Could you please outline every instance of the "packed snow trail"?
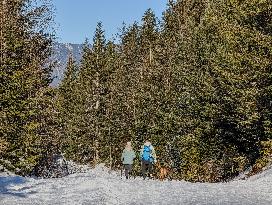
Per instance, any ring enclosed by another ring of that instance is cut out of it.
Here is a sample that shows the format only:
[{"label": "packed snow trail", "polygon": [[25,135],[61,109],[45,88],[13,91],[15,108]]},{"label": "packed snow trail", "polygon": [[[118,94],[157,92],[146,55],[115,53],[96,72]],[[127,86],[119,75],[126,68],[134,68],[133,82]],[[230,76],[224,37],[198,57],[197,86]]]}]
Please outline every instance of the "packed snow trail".
[{"label": "packed snow trail", "polygon": [[107,169],[100,166],[85,173],[81,173],[73,174],[63,178],[53,179],[39,179],[0,175],[0,205],[84,205],[122,205],[144,205],[148,204],[177,205],[272,205],[272,169],[268,170],[261,174],[252,177],[246,180],[238,180],[227,183],[191,183],[183,181],[166,181],[144,180],[141,178],[127,180],[120,177],[117,172],[108,173]]}]

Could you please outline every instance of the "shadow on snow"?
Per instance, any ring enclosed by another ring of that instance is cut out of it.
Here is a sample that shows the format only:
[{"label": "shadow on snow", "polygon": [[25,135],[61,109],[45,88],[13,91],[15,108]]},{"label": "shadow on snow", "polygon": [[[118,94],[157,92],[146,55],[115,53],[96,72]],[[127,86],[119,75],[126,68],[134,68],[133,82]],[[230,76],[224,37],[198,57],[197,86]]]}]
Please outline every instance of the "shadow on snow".
[{"label": "shadow on snow", "polygon": [[12,196],[25,198],[27,195],[28,194],[34,194],[35,192],[31,191],[33,192],[21,193],[21,191],[23,191],[27,190],[33,187],[23,187],[17,190],[12,189],[10,186],[17,185],[21,185],[25,183],[26,182],[25,178],[18,176],[6,176],[4,177],[0,177],[0,195],[8,195]]}]

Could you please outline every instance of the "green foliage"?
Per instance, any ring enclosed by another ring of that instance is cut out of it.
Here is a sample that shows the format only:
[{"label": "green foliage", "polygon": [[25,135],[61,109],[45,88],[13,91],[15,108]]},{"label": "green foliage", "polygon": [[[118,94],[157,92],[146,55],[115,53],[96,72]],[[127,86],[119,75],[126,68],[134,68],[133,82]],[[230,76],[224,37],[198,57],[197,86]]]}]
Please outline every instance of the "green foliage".
[{"label": "green foliage", "polygon": [[[46,64],[47,59],[50,55],[52,38],[46,31],[47,26],[50,26],[51,13],[47,4],[41,1],[41,7],[37,7],[32,1],[28,1],[22,0],[18,1],[10,0],[12,1],[1,0],[1,23],[0,38],[1,42],[0,71],[1,92],[0,129],[1,141],[5,141],[8,145],[5,150],[1,154],[1,160],[7,167],[21,174],[27,174],[35,163],[41,152],[44,138],[48,138],[46,130],[47,125],[44,120],[43,116],[47,115],[46,111],[47,107],[44,103],[46,99],[47,88],[51,79],[50,80],[51,65]],[[36,32],[38,28],[41,32]]]},{"label": "green foliage", "polygon": [[[105,162],[113,168],[120,167],[120,155],[126,140],[133,140],[134,148],[137,152],[146,138],[151,140],[156,149],[159,161],[172,169],[173,176],[191,181],[212,182],[229,179],[241,172],[261,155],[260,141],[271,139],[271,23],[271,3],[267,1],[206,1],[198,0],[196,1],[170,1],[160,24],[151,10],[146,11],[140,24],[135,23],[130,26],[124,26],[120,35],[119,45],[106,41],[100,22],[95,33],[93,44],[91,48],[86,44],[81,65],[69,92],[63,92],[64,98],[68,97],[67,106],[71,109],[62,117],[63,123],[72,129],[65,128],[63,134],[67,139],[64,147],[67,154],[80,161],[79,157],[87,157],[89,163]],[[136,161],[133,173],[137,174],[140,170],[140,161]],[[67,89],[68,76],[61,85]]]},{"label": "green foliage", "polygon": [[253,164],[253,169],[251,171],[248,175],[249,176],[253,175],[261,171],[267,167],[267,166],[271,165],[272,161],[272,141],[271,139],[267,141],[263,141],[259,144],[261,144],[261,149],[260,154],[261,152],[261,157],[257,159],[254,165]]},{"label": "green foliage", "polygon": [[[21,168],[20,173],[26,173],[45,155],[62,150],[67,158],[83,163],[97,164],[103,162],[115,170],[121,165],[120,156],[126,141],[131,140],[137,154],[145,139],[150,139],[156,150],[159,161],[172,170],[171,175],[178,179],[184,179],[189,181],[212,182],[231,179],[249,166],[262,167],[270,163],[272,110],[271,82],[272,42],[271,23],[272,4],[270,0],[256,0],[250,1],[228,0],[211,1],[197,0],[169,1],[161,23],[150,9],[145,12],[140,23],[124,26],[120,34],[118,43],[106,40],[101,22],[97,25],[92,44],[85,42],[81,64],[77,66],[70,55],[64,78],[59,88],[55,89],[48,88],[50,67],[44,67],[44,63],[50,52],[50,36],[34,32],[33,28],[24,27],[19,29],[20,22],[16,15],[12,15],[13,21],[6,21],[2,27],[1,48],[1,76],[1,94],[1,106],[1,131],[4,137],[0,141],[1,158],[8,159],[0,161],[11,169]],[[18,12],[27,1],[13,1],[1,15]],[[140,171],[140,160],[138,156],[133,171],[136,176]],[[21,18],[34,22],[21,13]]]}]

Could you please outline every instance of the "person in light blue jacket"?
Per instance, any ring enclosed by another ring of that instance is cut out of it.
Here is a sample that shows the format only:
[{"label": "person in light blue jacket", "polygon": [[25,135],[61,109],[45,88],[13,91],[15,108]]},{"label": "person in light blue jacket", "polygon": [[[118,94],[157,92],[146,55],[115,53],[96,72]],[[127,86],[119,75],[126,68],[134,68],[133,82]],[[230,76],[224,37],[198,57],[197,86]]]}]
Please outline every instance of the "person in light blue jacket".
[{"label": "person in light blue jacket", "polygon": [[124,150],[123,150],[121,159],[125,170],[125,175],[127,180],[129,177],[129,173],[131,172],[132,168],[133,161],[136,156],[131,145],[131,142],[127,142],[127,143]]}]

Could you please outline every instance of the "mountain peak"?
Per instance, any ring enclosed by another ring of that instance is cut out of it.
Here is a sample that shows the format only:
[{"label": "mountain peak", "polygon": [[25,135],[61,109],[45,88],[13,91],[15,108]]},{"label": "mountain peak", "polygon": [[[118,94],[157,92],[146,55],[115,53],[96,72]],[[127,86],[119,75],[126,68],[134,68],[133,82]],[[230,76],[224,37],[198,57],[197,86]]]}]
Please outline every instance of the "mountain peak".
[{"label": "mountain peak", "polygon": [[82,55],[82,52],[83,44],[63,43],[55,42],[53,45],[53,54],[51,57],[52,60],[57,62],[57,65],[53,71],[52,75],[54,79],[51,85],[55,87],[59,85],[59,84],[63,78],[63,76],[66,66],[67,61],[70,54],[72,54],[76,62],[79,63]]}]

